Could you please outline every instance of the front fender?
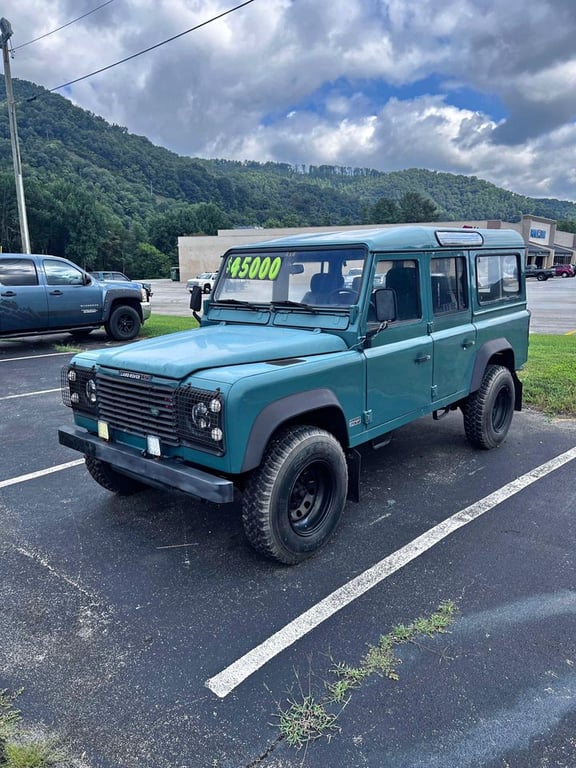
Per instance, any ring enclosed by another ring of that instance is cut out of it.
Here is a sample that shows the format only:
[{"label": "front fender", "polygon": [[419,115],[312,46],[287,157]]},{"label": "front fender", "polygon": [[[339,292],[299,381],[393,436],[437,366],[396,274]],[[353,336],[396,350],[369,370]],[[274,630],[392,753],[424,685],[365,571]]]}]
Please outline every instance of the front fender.
[{"label": "front fender", "polygon": [[141,295],[140,291],[136,292],[132,289],[111,288],[106,290],[103,305],[103,321],[107,321],[110,317],[113,308],[116,303],[123,303],[133,307],[138,313],[142,321]]},{"label": "front fender", "polygon": [[336,409],[342,414],[342,408],[335,394],[329,389],[322,388],[290,395],[267,405],[255,419],[251,429],[247,444],[242,467],[242,473],[251,470],[260,465],[265,448],[270,438],[280,425],[311,412],[326,408]]}]

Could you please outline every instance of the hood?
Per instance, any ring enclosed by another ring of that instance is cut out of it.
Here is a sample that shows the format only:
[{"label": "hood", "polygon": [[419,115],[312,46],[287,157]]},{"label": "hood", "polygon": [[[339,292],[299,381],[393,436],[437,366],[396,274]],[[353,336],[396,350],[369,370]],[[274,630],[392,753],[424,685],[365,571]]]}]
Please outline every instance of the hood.
[{"label": "hood", "polygon": [[194,372],[203,369],[313,355],[342,351],[347,349],[345,342],[338,336],[314,331],[258,326],[235,326],[219,325],[166,335],[124,346],[98,351],[97,360],[100,365],[111,368],[136,371],[176,379],[182,379]]}]

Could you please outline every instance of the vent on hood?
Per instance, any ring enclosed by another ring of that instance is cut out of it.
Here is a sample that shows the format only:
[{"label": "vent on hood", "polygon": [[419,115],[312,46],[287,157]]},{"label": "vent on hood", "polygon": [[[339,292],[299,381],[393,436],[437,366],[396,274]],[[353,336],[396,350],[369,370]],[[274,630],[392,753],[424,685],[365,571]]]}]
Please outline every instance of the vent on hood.
[{"label": "vent on hood", "polygon": [[303,362],[303,359],[297,358],[284,358],[286,359],[268,361],[267,360],[268,364],[278,366],[285,366]]}]

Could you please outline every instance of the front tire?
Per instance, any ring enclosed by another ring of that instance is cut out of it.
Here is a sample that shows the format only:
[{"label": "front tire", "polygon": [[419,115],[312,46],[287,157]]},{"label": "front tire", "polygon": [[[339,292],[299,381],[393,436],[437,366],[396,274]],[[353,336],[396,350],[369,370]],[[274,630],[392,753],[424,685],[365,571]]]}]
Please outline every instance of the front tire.
[{"label": "front tire", "polygon": [[342,447],[332,435],[324,430],[309,426],[300,426],[282,430],[270,441],[261,465],[250,476],[243,496],[242,517],[245,534],[251,546],[262,555],[284,564],[295,564],[313,555],[333,534],[340,520],[346,500],[348,483],[347,465]]},{"label": "front tire", "polygon": [[475,392],[469,395],[463,407],[464,426],[467,439],[472,445],[484,449],[491,449],[499,446],[507,436],[514,412],[515,394],[514,380],[508,368],[498,365],[489,365],[485,371],[480,388]]},{"label": "front tire", "polygon": [[113,310],[109,319],[105,325],[105,329],[108,336],[117,341],[128,341],[134,339],[140,331],[141,325],[140,317],[137,311],[132,307],[128,305],[124,305],[118,307]]},{"label": "front tire", "polygon": [[121,496],[128,496],[138,492],[144,489],[145,485],[132,478],[115,471],[109,463],[85,455],[85,463],[89,473],[96,482],[107,490]]}]

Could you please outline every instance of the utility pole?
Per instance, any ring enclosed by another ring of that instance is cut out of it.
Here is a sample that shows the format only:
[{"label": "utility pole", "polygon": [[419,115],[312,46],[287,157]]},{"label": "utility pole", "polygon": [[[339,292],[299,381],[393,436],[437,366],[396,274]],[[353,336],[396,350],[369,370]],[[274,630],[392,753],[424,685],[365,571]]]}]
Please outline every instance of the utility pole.
[{"label": "utility pole", "polygon": [[22,253],[31,253],[23,185],[22,173],[14,98],[13,94],[8,46],[8,41],[13,34],[11,25],[7,19],[3,17],[0,20],[0,40],[2,47],[5,78],[5,83],[11,140],[16,190],[21,237]]}]

